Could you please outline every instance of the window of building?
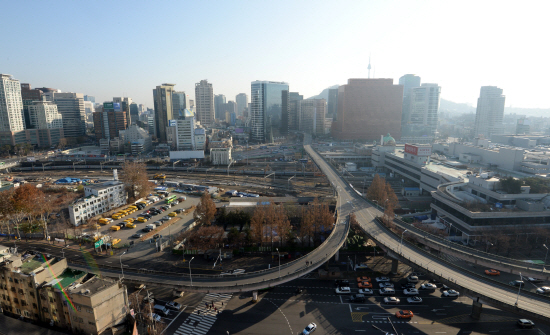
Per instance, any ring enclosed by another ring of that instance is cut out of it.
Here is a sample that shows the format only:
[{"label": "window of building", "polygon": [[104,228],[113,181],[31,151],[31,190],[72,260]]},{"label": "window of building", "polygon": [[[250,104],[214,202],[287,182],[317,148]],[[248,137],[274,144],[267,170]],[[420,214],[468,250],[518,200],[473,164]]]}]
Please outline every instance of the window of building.
[{"label": "window of building", "polygon": [[81,306],[77,305],[75,305],[75,308],[79,311],[81,311]]},{"label": "window of building", "polygon": [[20,309],[16,309],[16,313],[20,315],[22,314]]},{"label": "window of building", "polygon": [[95,326],[95,323],[91,321],[87,322],[91,325]]},{"label": "window of building", "polygon": [[32,304],[34,309],[37,309],[37,305],[38,304],[34,303]]},{"label": "window of building", "polygon": [[15,298],[13,299],[14,303],[18,303],[19,302],[17,298]]}]

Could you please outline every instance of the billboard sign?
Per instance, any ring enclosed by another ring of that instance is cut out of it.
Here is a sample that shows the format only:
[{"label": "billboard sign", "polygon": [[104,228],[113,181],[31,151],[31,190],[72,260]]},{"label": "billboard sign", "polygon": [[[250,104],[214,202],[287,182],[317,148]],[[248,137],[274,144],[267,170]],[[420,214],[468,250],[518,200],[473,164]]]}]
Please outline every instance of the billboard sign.
[{"label": "billboard sign", "polygon": [[177,120],[169,120],[169,124],[167,124],[171,127],[175,127],[176,125]]},{"label": "billboard sign", "polygon": [[411,154],[417,156],[430,156],[432,150],[431,146],[418,146],[414,145],[406,144],[404,149],[405,153]]},{"label": "billboard sign", "polygon": [[418,153],[418,147],[412,145],[406,144],[405,143],[405,148],[404,150],[405,152],[413,155],[417,155]]}]

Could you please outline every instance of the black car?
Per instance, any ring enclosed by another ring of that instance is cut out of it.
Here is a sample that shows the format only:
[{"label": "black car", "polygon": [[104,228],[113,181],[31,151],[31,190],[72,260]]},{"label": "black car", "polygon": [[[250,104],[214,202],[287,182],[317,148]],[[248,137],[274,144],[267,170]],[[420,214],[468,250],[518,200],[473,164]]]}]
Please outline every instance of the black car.
[{"label": "black car", "polygon": [[335,280],[335,287],[349,287],[349,281],[345,279],[337,279],[339,280]]},{"label": "black car", "polygon": [[142,231],[147,233],[153,230],[150,228],[143,228]]},{"label": "black car", "polygon": [[153,234],[153,239],[157,239],[162,237],[163,236],[159,234],[155,234],[154,236]]},{"label": "black car", "polygon": [[143,216],[144,218],[149,219],[152,217],[151,215],[147,214]]},{"label": "black car", "polygon": [[416,288],[416,285],[413,283],[406,283],[401,285],[401,289],[414,288]]}]

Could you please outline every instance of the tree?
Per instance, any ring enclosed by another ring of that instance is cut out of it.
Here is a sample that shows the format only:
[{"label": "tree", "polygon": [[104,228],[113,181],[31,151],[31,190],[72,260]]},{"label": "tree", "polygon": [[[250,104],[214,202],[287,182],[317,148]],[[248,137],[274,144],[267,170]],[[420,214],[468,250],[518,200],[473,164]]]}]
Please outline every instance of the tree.
[{"label": "tree", "polygon": [[204,192],[200,199],[198,204],[193,214],[194,220],[200,225],[211,225],[216,213],[216,207],[209,193],[208,192]]},{"label": "tree", "polygon": [[398,199],[390,184],[386,182],[385,186],[385,190],[386,196],[387,197],[384,202],[384,216],[387,223],[392,222],[395,215],[394,212],[395,207],[396,209],[398,205]]},{"label": "tree", "polygon": [[0,192],[0,223],[3,229],[5,228],[8,235],[8,241],[10,238],[10,220],[15,210],[13,207],[13,200],[12,202],[13,194],[15,189],[11,189]]},{"label": "tree", "polygon": [[366,197],[370,200],[378,202],[379,205],[384,206],[383,202],[385,201],[387,197],[386,190],[386,185],[385,181],[379,174],[375,174],[374,178],[372,182],[367,191],[367,193]]},{"label": "tree", "polygon": [[146,166],[144,163],[129,161],[125,161],[123,168],[123,174],[121,178],[124,183],[129,194],[129,198],[133,200],[141,198],[146,196],[152,191],[154,183],[149,182],[146,170]]},{"label": "tree", "polygon": [[67,145],[67,139],[65,138],[60,138],[60,139],[57,146],[58,149],[63,150]]},{"label": "tree", "polygon": [[509,194],[517,194],[521,193],[521,187],[523,183],[520,180],[510,176],[510,177],[505,178],[500,180],[500,184],[503,190]]},{"label": "tree", "polygon": [[311,241],[314,237],[315,225],[315,216],[313,212],[310,207],[302,207],[302,217],[300,225],[299,235],[302,241],[302,246],[304,245],[304,241],[307,237],[308,241],[308,246],[311,246]]},{"label": "tree", "polygon": [[260,205],[255,208],[250,221],[250,228],[251,232],[252,240],[258,243],[263,242],[264,232],[264,227],[266,216],[265,205]]},{"label": "tree", "polygon": [[216,226],[202,226],[197,229],[189,230],[183,235],[187,240],[188,245],[201,250],[205,250],[217,248],[222,244],[224,231],[222,227]]},{"label": "tree", "polygon": [[9,155],[12,150],[12,146],[8,144],[1,146],[0,149],[0,153],[4,156],[5,156]]},{"label": "tree", "polygon": [[15,188],[12,199],[13,205],[12,221],[15,223],[17,230],[19,239],[21,238],[20,233],[20,227],[21,223],[25,220],[31,220],[39,213],[39,209],[37,206],[38,199],[43,196],[43,192],[31,184],[25,184],[17,188]]}]

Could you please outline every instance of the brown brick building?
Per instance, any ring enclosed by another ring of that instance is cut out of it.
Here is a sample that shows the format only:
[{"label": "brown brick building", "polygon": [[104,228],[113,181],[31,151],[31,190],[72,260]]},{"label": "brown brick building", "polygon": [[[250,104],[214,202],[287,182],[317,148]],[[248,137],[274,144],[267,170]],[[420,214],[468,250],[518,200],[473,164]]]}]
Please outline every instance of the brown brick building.
[{"label": "brown brick building", "polygon": [[385,135],[389,133],[396,138],[400,138],[401,130],[401,123],[403,92],[403,85],[394,85],[392,79],[349,79],[347,84],[339,87],[338,98],[337,121],[332,124],[332,134],[334,138],[341,140],[351,140],[355,139],[374,140],[379,140],[381,135]]}]

